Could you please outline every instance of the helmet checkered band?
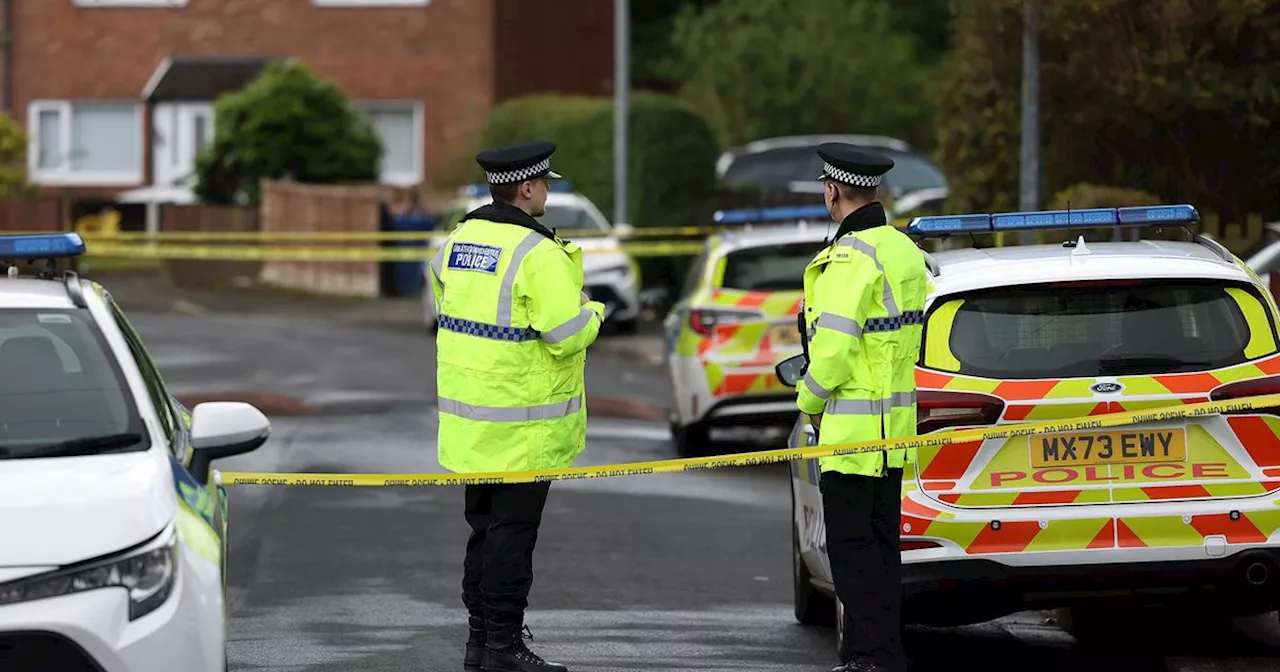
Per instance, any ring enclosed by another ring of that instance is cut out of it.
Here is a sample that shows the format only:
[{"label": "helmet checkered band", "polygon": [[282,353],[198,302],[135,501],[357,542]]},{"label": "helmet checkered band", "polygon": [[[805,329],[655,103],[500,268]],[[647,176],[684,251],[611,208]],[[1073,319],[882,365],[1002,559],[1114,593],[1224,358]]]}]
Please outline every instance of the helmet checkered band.
[{"label": "helmet checkered band", "polygon": [[882,176],[871,176],[855,174],[836,167],[831,164],[824,161],[824,174],[837,181],[857,187],[867,187],[865,188],[877,187],[881,184]]},{"label": "helmet checkered band", "polygon": [[537,175],[550,171],[550,158],[541,161],[533,165],[515,170],[499,172],[486,172],[489,183],[494,184],[506,184],[520,182],[531,178]]}]

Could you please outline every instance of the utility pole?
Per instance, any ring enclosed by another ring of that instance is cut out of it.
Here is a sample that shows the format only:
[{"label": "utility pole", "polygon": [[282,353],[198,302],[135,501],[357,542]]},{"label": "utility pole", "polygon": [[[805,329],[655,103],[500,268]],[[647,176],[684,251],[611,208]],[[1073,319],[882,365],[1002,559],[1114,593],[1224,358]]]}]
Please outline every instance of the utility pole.
[{"label": "utility pole", "polygon": [[[1021,102],[1020,192],[1019,209],[1024,212],[1040,209],[1039,77],[1040,71],[1039,42],[1039,0],[1024,0]],[[1020,235],[1021,243],[1026,244],[1034,242],[1035,238],[1032,231],[1023,231]]]},{"label": "utility pole", "polygon": [[629,96],[630,83],[629,64],[630,41],[629,0],[615,0],[614,5],[614,133],[613,137],[614,179],[614,224],[628,223],[628,192]]}]

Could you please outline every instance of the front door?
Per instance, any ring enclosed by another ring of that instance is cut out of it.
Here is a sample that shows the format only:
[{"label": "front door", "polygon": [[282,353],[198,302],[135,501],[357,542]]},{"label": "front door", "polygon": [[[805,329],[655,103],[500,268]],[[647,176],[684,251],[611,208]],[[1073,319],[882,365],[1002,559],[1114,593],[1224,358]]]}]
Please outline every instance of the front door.
[{"label": "front door", "polygon": [[161,187],[176,186],[188,186],[194,183],[196,157],[200,149],[212,141],[214,112],[212,103],[184,103],[157,103],[153,116],[153,150],[154,184]]}]

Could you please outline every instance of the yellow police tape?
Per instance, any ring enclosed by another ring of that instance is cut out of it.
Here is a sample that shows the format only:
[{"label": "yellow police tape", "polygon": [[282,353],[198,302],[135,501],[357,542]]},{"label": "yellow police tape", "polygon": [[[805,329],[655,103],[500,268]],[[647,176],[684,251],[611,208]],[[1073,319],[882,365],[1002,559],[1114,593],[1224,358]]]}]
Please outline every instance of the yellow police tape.
[{"label": "yellow police tape", "polygon": [[[363,247],[309,247],[221,246],[124,244],[99,242],[87,244],[87,257],[247,261],[358,262],[367,261],[427,261],[435,254],[436,248],[427,247],[397,248]],[[583,254],[625,253],[633,257],[691,255],[698,254],[703,248],[703,242],[683,242],[629,243],[597,249],[584,249]]]},{"label": "yellow police tape", "polygon": [[1268,394],[1231,400],[1100,415],[1074,419],[1015,424],[950,431],[910,438],[869,441],[798,449],[780,449],[716,456],[546,470],[461,474],[445,473],[359,474],[222,472],[222,482],[229,485],[343,486],[359,487],[442,486],[523,483],[700,471],[724,467],[741,467],[841,455],[946,445],[985,439],[996,439],[1045,433],[1068,432],[1173,420],[1223,413],[1280,407],[1280,394]]},{"label": "yellow police tape", "polygon": [[[134,242],[140,243],[199,242],[248,242],[252,243],[292,241],[357,242],[402,242],[442,240],[449,235],[448,231],[430,231],[163,231],[152,233],[140,231],[124,231],[109,233],[80,232],[86,243]],[[565,239],[602,237],[609,236],[625,240],[629,239],[658,237],[705,236],[715,233],[748,230],[749,225],[727,224],[672,227],[636,227],[626,234],[598,229],[557,229],[556,234]],[[891,223],[900,228],[908,225],[909,219],[894,219]]]}]

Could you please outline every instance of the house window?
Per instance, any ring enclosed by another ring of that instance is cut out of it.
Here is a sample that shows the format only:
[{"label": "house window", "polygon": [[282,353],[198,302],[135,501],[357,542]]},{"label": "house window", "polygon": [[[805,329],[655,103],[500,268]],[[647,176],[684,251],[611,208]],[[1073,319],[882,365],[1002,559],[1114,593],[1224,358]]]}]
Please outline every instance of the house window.
[{"label": "house window", "polygon": [[176,8],[185,7],[189,2],[189,0],[73,0],[73,4],[77,7],[145,7],[168,8],[172,7]]},{"label": "house window", "polygon": [[422,179],[423,150],[421,109],[419,103],[373,102],[355,103],[355,108],[370,121],[384,146],[381,168],[381,182],[407,186],[419,183]]},{"label": "house window", "polygon": [[430,4],[430,0],[312,0],[313,5],[319,7],[352,7],[356,8],[389,7],[424,7]]},{"label": "house window", "polygon": [[91,186],[132,185],[142,181],[142,116],[138,103],[98,102],[35,101],[29,107],[29,173],[33,181],[46,184],[70,184]]}]

